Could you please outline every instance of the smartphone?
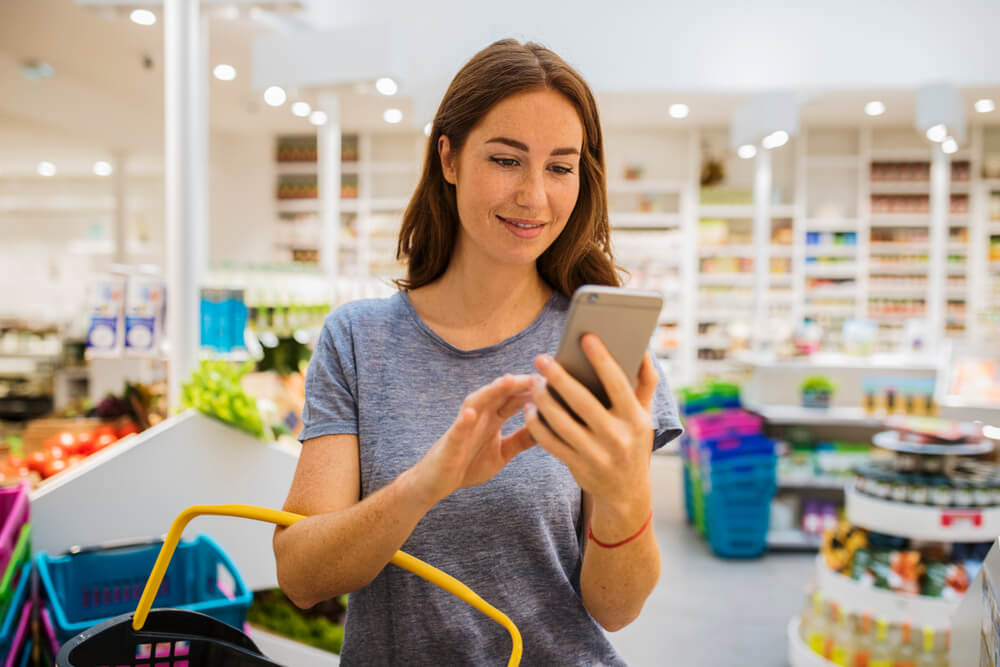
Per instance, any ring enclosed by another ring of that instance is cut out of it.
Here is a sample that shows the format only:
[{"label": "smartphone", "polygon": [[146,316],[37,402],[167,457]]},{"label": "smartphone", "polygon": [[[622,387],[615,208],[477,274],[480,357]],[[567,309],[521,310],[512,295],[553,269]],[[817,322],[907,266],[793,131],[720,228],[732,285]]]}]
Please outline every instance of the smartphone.
[{"label": "smartphone", "polygon": [[[658,322],[663,305],[663,297],[659,292],[593,285],[584,285],[577,289],[572,298],[567,319],[555,359],[576,379],[590,390],[605,407],[610,407],[610,401],[598,376],[583,351],[580,342],[584,334],[591,333],[600,338],[613,357],[633,382],[637,380],[643,358]],[[554,397],[578,421],[583,422],[568,406],[555,390],[549,388]]]}]

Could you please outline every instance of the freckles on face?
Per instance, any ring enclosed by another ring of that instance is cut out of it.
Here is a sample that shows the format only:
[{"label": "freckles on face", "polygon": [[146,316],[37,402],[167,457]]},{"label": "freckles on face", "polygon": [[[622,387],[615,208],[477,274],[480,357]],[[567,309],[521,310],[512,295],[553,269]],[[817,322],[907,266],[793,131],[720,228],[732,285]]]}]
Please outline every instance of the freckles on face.
[{"label": "freckles on face", "polygon": [[455,184],[463,242],[471,242],[475,248],[503,262],[527,262],[536,260],[561,233],[576,204],[579,193],[580,153],[583,141],[583,127],[575,106],[560,93],[546,89],[514,95],[498,103],[469,134],[458,156],[449,162],[442,157],[446,178]]}]

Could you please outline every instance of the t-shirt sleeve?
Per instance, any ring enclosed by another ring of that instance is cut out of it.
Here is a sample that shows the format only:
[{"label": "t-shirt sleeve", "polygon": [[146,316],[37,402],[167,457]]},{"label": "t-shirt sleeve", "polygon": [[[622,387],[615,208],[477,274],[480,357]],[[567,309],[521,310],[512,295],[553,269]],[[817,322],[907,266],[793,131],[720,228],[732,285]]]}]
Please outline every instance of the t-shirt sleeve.
[{"label": "t-shirt sleeve", "polygon": [[651,412],[654,434],[653,451],[659,449],[682,434],[683,430],[678,414],[678,410],[676,401],[660,362],[653,356],[655,366],[660,379],[654,394]]},{"label": "t-shirt sleeve", "polygon": [[323,435],[358,433],[357,379],[353,341],[350,324],[342,310],[328,317],[321,332],[307,370],[305,401],[302,417],[304,427],[299,436],[299,440],[303,441]]}]

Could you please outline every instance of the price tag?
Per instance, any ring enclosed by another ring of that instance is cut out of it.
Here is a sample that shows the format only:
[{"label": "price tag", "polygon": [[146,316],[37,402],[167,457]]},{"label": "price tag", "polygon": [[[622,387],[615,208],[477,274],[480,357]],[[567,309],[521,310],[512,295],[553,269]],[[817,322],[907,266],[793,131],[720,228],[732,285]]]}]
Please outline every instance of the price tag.
[{"label": "price tag", "polygon": [[945,528],[953,527],[957,527],[965,525],[981,528],[983,524],[983,515],[981,510],[942,510],[940,514],[940,525]]}]

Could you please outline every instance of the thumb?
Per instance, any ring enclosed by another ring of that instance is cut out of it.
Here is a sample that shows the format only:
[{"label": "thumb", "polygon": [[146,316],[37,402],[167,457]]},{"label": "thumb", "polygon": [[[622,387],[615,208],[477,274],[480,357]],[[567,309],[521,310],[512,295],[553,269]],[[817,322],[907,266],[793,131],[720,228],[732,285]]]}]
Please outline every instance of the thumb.
[{"label": "thumb", "polygon": [[659,375],[648,351],[644,357],[640,371],[636,393],[637,398],[641,406],[648,412],[651,410],[653,398],[657,387],[659,383]]},{"label": "thumb", "polygon": [[514,433],[502,439],[500,444],[502,457],[505,462],[508,462],[521,453],[531,448],[536,444],[534,439],[526,427],[522,427]]},{"label": "thumb", "polygon": [[460,410],[459,414],[449,430],[449,438],[457,438],[461,439],[470,435],[477,420],[477,413],[475,409],[466,407]]}]

